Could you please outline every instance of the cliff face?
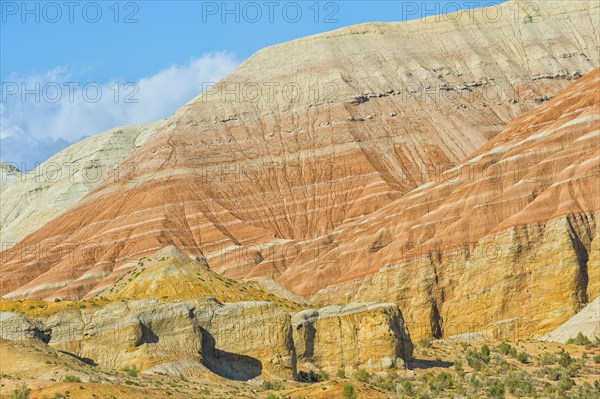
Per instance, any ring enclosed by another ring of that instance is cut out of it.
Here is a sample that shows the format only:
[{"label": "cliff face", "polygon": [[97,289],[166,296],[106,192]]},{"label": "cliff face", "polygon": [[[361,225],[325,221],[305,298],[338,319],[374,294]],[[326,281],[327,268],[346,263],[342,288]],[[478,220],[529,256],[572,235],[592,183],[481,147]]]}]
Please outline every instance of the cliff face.
[{"label": "cliff face", "polygon": [[334,374],[339,369],[355,370],[362,368],[378,371],[405,367],[405,362],[412,360],[413,348],[409,332],[406,327],[401,312],[395,304],[367,303],[357,303],[340,306],[332,306],[317,310],[306,310],[296,314],[292,318],[294,338],[299,367],[311,371],[323,369]]},{"label": "cliff face", "polygon": [[[0,295],[12,297],[80,298],[110,285],[128,270],[121,267],[172,243],[193,257],[203,257],[214,271],[233,277],[271,276],[307,296],[342,278],[371,274],[388,263],[381,250],[396,234],[395,226],[370,235],[371,255],[357,271],[356,261],[343,256],[343,262],[325,258],[334,246],[350,245],[336,240],[346,225],[371,220],[371,214],[392,204],[397,199],[455,165],[502,130],[510,120],[544,102],[581,75],[598,65],[598,6],[590,2],[540,3],[536,16],[527,16],[526,4],[511,2],[499,6],[500,18],[491,22],[484,13],[460,14],[461,18],[386,24],[366,24],[319,35],[262,50],[214,88],[185,106],[159,129],[153,138],[124,162],[135,165],[135,170],[122,180],[107,180],[78,204],[2,254]],[[482,232],[473,232],[468,239],[479,237]]]},{"label": "cliff face", "polygon": [[104,369],[120,369],[133,366],[146,373],[168,373],[178,375],[182,372],[218,376],[230,380],[247,381],[259,377],[280,378],[292,380],[297,378],[297,359],[311,363],[311,367],[335,372],[338,368],[355,369],[360,366],[376,371],[405,368],[404,362],[411,359],[413,347],[401,313],[395,304],[357,304],[308,311],[318,314],[316,318],[304,319],[299,315],[293,316],[305,329],[316,329],[316,335],[308,336],[292,332],[292,317],[272,302],[252,302],[220,303],[212,299],[175,302],[162,302],[149,300],[115,302],[93,311],[82,309],[59,312],[49,317],[32,320],[19,313],[1,312],[0,338],[13,341],[36,340],[47,343],[54,349],[69,353],[90,364],[97,365]]},{"label": "cliff face", "polygon": [[[503,132],[439,180],[422,186],[374,213],[364,220],[347,224],[333,240],[338,243],[337,257],[319,272],[333,278],[332,287],[323,289],[313,299],[317,301],[380,300],[398,303],[404,311],[412,336],[446,336],[482,330],[499,338],[516,339],[549,331],[561,324],[600,294],[600,265],[598,261],[598,217],[600,210],[600,136],[600,69],[596,69],[561,93],[547,104],[517,119]],[[290,274],[290,278],[300,282],[304,276]],[[374,275],[373,265],[386,265]],[[312,292],[314,285],[304,285],[304,292]]]}]

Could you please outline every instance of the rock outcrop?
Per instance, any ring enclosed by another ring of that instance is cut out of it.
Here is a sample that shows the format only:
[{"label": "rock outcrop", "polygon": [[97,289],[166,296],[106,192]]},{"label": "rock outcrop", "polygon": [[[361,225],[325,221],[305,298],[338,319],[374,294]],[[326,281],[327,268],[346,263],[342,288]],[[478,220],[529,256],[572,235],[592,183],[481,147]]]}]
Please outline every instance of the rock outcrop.
[{"label": "rock outcrop", "polygon": [[22,239],[73,206],[109,176],[114,181],[124,179],[135,170],[136,164],[122,163],[128,156],[152,137],[164,121],[117,128],[81,141],[56,154],[30,172],[22,174],[13,166],[0,163],[0,201],[2,208],[0,215],[0,242],[3,250],[13,246]]},{"label": "rock outcrop", "polygon": [[156,300],[141,301],[117,302],[92,313],[84,312],[61,312],[47,319],[46,324],[52,331],[52,337],[49,343],[53,347],[73,354],[91,363],[110,368],[118,369],[129,366],[135,366],[143,371],[164,363],[184,362],[190,360],[201,362],[201,333],[192,316],[193,306],[183,303],[161,303]]},{"label": "rock outcrop", "polygon": [[[545,102],[580,76],[598,66],[598,5],[592,2],[538,2],[535,15],[528,15],[528,2],[511,1],[497,6],[493,21],[487,13],[466,11],[441,19],[432,18],[400,23],[359,25],[301,39],[262,50],[217,85],[178,111],[150,140],[123,163],[137,166],[125,179],[109,179],[93,190],[85,199],[2,254],[0,295],[12,298],[81,298],[113,283],[127,271],[122,266],[174,244],[188,255],[204,258],[212,270],[236,279],[268,275],[304,296],[330,285],[374,273],[393,259],[382,256],[398,232],[394,224],[379,227],[375,235],[369,233],[368,260],[358,263],[356,258],[335,263],[337,249],[351,245],[354,241],[338,242],[350,224],[367,223],[408,192],[437,177],[493,138],[515,117]],[[498,226],[491,216],[480,219],[486,231]],[[435,308],[425,293],[419,295],[430,309]],[[467,239],[476,239],[482,234],[474,231]],[[526,205],[520,201],[511,211]],[[430,296],[441,297],[438,288]],[[357,246],[348,253],[362,250]]]},{"label": "rock outcrop", "polygon": [[272,379],[298,379],[298,361],[302,373],[323,369],[334,372],[341,368],[351,371],[364,367],[374,371],[383,371],[402,367],[411,359],[413,347],[400,310],[394,304],[356,304],[304,311],[291,316],[272,302],[251,302],[223,303],[210,299],[176,302],[160,302],[157,298],[137,301],[117,301],[95,310],[83,309],[62,311],[46,318],[32,320],[18,313],[0,312],[0,338],[15,341],[33,339],[48,343],[53,349],[72,354],[86,363],[108,369],[136,368],[146,373],[184,373],[190,371],[206,374],[211,372],[229,380],[247,381],[260,377]]},{"label": "rock outcrop", "polygon": [[50,338],[50,330],[39,320],[32,320],[18,313],[8,312],[0,312],[0,338],[15,341],[19,341],[31,339],[35,339],[47,343]]},{"label": "rock outcrop", "polygon": [[246,302],[242,303],[225,304],[213,303],[206,306],[197,307],[194,313],[195,318],[202,331],[203,357],[203,364],[211,371],[226,378],[238,380],[249,380],[263,374],[290,379],[296,378],[296,360],[290,318],[289,314],[285,313],[274,304],[267,302]]},{"label": "rock outcrop", "polygon": [[74,355],[88,363],[114,369],[133,367],[146,372],[166,372],[188,368],[200,368],[211,371],[227,379],[248,380],[262,376],[291,379],[296,378],[296,360],[289,314],[280,309],[276,304],[268,302],[244,302],[225,304],[209,299],[180,302],[160,302],[157,298],[137,301],[117,301],[94,311],[84,309],[60,312],[45,319],[32,320],[18,313],[0,312],[2,325],[0,338],[11,340],[37,339],[47,343],[54,348]]},{"label": "rock outcrop", "polygon": [[339,306],[332,306],[316,310],[306,310],[294,315],[292,321],[296,351],[300,368],[310,371],[323,369],[334,374],[338,369],[351,370],[365,368],[374,371],[383,371],[396,368],[403,368],[412,357],[413,347],[410,337],[399,308],[395,304],[355,303]]}]

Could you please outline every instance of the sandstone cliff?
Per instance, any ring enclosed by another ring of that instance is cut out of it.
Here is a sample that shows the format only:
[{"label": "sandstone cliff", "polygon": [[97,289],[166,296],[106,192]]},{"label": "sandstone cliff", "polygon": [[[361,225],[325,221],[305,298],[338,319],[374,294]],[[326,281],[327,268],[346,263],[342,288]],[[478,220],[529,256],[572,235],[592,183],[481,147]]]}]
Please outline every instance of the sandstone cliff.
[{"label": "sandstone cliff", "polygon": [[160,302],[157,298],[138,301],[118,301],[97,309],[77,309],[60,312],[45,318],[31,319],[19,313],[0,311],[0,339],[15,341],[35,340],[48,343],[52,348],[75,356],[86,363],[108,369],[136,368],[146,373],[159,373],[207,376],[212,373],[229,380],[248,381],[259,377],[292,380],[297,378],[297,363],[300,358],[302,371],[325,369],[334,372],[339,368],[353,370],[363,366],[374,371],[402,369],[411,358],[413,347],[401,313],[395,304],[356,304],[306,311],[295,315],[293,323],[290,315],[271,302],[253,302],[221,303],[211,299],[176,302]]},{"label": "sandstone cliff", "polygon": [[[389,261],[382,255],[397,229],[385,229],[369,235],[371,255],[357,270],[356,260],[334,261],[337,249],[354,242],[337,242],[345,226],[370,221],[373,213],[385,208],[406,193],[435,178],[500,132],[511,119],[546,101],[578,77],[598,66],[598,5],[588,2],[540,2],[535,16],[527,15],[527,4],[514,1],[499,5],[500,17],[492,22],[481,13],[459,13],[451,20],[422,20],[403,23],[360,25],[302,39],[260,51],[217,86],[179,110],[153,138],[124,162],[136,165],[135,171],[120,181],[106,180],[80,203],[3,253],[1,295],[11,297],[80,298],[112,283],[128,271],[120,266],[134,262],[164,246],[175,245],[191,256],[204,256],[211,269],[231,277],[271,276],[301,294],[309,295],[328,285],[375,272]],[[419,293],[417,309],[435,309],[441,293],[433,287],[431,294]],[[436,279],[430,266],[426,279]],[[480,231],[467,236],[475,241]],[[495,227],[494,221],[483,225]]]},{"label": "sandstone cliff", "polygon": [[332,306],[317,310],[306,310],[295,315],[292,319],[294,338],[299,365],[306,370],[323,369],[334,374],[339,369],[350,371],[362,368],[378,371],[404,367],[406,362],[412,359],[413,348],[409,333],[405,325],[400,311],[395,304],[355,304]]}]

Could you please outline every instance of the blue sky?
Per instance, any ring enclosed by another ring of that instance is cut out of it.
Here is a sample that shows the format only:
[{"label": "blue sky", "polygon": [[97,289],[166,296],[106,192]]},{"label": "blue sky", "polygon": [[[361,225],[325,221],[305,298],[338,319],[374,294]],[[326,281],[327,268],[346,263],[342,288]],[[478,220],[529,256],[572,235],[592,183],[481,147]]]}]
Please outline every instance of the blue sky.
[{"label": "blue sky", "polygon": [[[149,121],[167,117],[201,91],[203,82],[216,81],[261,48],[305,36],[365,22],[401,21],[434,14],[445,14],[463,8],[481,7],[500,3],[501,1],[266,1],[84,1],[29,2],[0,0],[0,78],[2,82],[0,148],[0,159],[30,169],[57,151],[84,137],[96,134],[115,126]],[[124,101],[128,94],[138,103]],[[92,92],[82,93],[83,86]],[[33,91],[24,96],[23,89]]]}]

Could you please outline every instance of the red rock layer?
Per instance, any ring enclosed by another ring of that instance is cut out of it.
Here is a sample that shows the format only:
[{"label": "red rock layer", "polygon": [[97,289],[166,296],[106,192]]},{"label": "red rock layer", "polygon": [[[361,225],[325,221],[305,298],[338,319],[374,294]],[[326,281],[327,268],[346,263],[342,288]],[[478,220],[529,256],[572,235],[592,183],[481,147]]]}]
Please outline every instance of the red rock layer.
[{"label": "red rock layer", "polygon": [[[127,178],[109,179],[73,208],[2,254],[0,294],[9,297],[77,298],[102,292],[127,270],[128,264],[167,245],[175,245],[191,256],[204,257],[213,270],[235,277],[270,275],[307,295],[341,278],[349,267],[348,279],[374,272],[386,263],[376,255],[368,260],[346,264],[336,263],[320,272],[313,259],[322,261],[331,243],[353,246],[351,241],[339,243],[337,237],[359,220],[370,221],[369,215],[453,166],[501,131],[511,119],[536,106],[600,63],[593,22],[599,8],[585,2],[559,5],[542,3],[534,26],[527,19],[515,18],[514,3],[502,5],[501,19],[492,21],[482,14],[437,22],[429,20],[398,24],[367,24],[302,39],[261,51],[212,90],[180,109],[154,138],[124,162],[137,166]],[[390,232],[382,231],[371,250],[376,254],[376,249],[400,233],[393,225]],[[418,239],[431,234],[416,226]],[[465,238],[476,239],[476,232]]]}]

